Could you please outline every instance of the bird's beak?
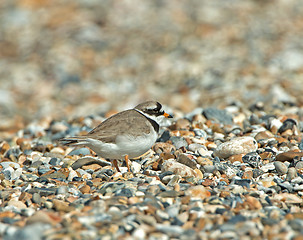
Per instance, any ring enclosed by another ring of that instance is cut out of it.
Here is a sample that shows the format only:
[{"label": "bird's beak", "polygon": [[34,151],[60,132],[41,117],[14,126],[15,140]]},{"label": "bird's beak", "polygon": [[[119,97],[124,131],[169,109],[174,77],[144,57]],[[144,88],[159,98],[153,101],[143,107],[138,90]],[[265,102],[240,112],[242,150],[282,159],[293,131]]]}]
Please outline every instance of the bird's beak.
[{"label": "bird's beak", "polygon": [[163,116],[167,118],[173,118],[173,116],[165,112],[164,112]]}]

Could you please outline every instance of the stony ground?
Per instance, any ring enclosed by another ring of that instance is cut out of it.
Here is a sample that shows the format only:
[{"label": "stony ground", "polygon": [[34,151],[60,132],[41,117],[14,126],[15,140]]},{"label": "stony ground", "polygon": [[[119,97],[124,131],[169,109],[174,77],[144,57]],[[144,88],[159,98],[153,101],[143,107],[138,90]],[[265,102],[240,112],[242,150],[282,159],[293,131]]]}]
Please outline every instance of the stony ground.
[{"label": "stony ground", "polygon": [[[149,2],[135,1],[5,0],[0,2],[0,223],[0,238],[9,239],[210,239],[303,239],[303,143],[302,139],[303,123],[303,2],[294,0],[260,1],[155,1]],[[120,162],[122,173],[116,172],[107,160],[98,157],[88,148],[73,149],[59,144],[58,140],[63,137],[84,134],[112,114],[148,99],[159,100],[174,117],[172,121],[163,122],[158,141],[150,151],[140,158],[132,160],[132,173],[126,172],[125,162]]]}]

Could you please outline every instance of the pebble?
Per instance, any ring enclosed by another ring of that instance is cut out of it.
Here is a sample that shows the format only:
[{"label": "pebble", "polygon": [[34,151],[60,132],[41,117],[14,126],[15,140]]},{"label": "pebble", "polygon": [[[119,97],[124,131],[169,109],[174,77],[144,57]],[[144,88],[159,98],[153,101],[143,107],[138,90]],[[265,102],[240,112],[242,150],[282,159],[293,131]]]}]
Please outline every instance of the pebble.
[{"label": "pebble", "polygon": [[299,158],[303,157],[303,152],[299,152],[290,151],[286,152],[280,153],[276,156],[276,160],[279,161],[283,162],[287,161],[291,161],[295,158],[297,157]]},{"label": "pebble", "polygon": [[16,169],[20,168],[20,165],[18,163],[12,162],[1,162],[0,165],[1,166],[5,169],[9,167],[13,167],[11,168]]},{"label": "pebble", "polygon": [[62,159],[56,158],[51,158],[49,162],[49,164],[53,165],[51,166],[56,166],[60,164],[61,160]]},{"label": "pebble", "polygon": [[181,163],[179,163],[173,160],[167,160],[163,163],[162,168],[162,172],[168,171],[173,172],[173,173],[181,176],[182,177],[186,178],[197,177],[197,175],[195,171],[191,168]]},{"label": "pebble", "polygon": [[203,114],[207,119],[212,120],[219,123],[230,124],[230,125],[233,124],[233,118],[229,113],[224,110],[220,110],[215,108],[206,108],[205,110],[204,108]]},{"label": "pebble", "polygon": [[200,185],[201,186],[196,186],[190,187],[190,188],[186,190],[186,195],[187,195],[194,199],[200,199],[202,200],[208,197],[210,197],[211,193],[204,187]]},{"label": "pebble", "polygon": [[87,148],[78,148],[73,150],[67,155],[80,155],[84,156],[86,155],[90,155],[90,150]]},{"label": "pebble", "polygon": [[171,140],[173,145],[174,145],[176,149],[179,149],[183,147],[187,148],[188,147],[188,143],[187,142],[183,137],[173,136],[169,139]]},{"label": "pebble", "polygon": [[297,177],[297,169],[293,167],[289,167],[291,168],[288,168],[286,179],[288,181],[290,181]]},{"label": "pebble", "polygon": [[275,161],[274,164],[276,170],[279,175],[283,175],[287,173],[288,172],[288,168],[287,167],[283,162]]},{"label": "pebble", "polygon": [[261,157],[257,154],[259,153],[254,152],[250,152],[250,153],[245,154],[242,158],[243,163],[247,163],[248,164],[252,167],[257,168],[259,167],[261,161]]},{"label": "pebble", "polygon": [[233,155],[244,154],[245,154],[256,151],[258,147],[255,139],[251,137],[237,137],[229,141],[223,143],[218,146],[213,153],[213,155],[218,157],[221,158],[227,158]]},{"label": "pebble", "polygon": [[111,165],[111,163],[107,161],[102,160],[95,158],[87,156],[88,157],[85,157],[81,158],[74,162],[71,166],[73,170],[75,170],[82,167],[83,166],[94,164],[99,164],[101,166],[107,166]]},{"label": "pebble", "polygon": [[175,146],[169,143],[163,142],[157,142],[159,143],[155,143],[154,147],[153,145],[153,149],[156,153],[160,154],[161,153],[170,153],[175,151],[176,150]]}]

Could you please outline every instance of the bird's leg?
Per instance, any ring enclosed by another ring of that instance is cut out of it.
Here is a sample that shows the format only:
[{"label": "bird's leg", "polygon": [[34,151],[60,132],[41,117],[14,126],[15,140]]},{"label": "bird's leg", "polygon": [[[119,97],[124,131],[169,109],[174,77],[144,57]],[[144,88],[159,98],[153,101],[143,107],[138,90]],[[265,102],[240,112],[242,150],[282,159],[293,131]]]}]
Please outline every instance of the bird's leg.
[{"label": "bird's leg", "polygon": [[129,160],[128,155],[125,155],[125,160],[128,171],[131,172],[129,164]]},{"label": "bird's leg", "polygon": [[118,172],[121,172],[118,166],[118,163],[116,159],[112,159],[114,160],[111,160],[113,166],[114,164],[114,166]]}]

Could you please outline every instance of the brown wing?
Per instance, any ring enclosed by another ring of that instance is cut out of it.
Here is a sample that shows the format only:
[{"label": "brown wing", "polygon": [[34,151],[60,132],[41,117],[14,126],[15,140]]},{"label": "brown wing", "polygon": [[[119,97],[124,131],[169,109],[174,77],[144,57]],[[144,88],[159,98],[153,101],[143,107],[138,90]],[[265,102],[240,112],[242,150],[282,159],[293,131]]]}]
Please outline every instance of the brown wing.
[{"label": "brown wing", "polygon": [[88,137],[100,140],[103,142],[115,142],[117,135],[124,134],[130,134],[135,136],[139,136],[142,132],[146,133],[150,133],[150,123],[145,116],[135,110],[131,109],[132,110],[127,110],[114,115],[104,121],[85,136]]}]

